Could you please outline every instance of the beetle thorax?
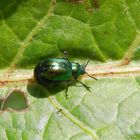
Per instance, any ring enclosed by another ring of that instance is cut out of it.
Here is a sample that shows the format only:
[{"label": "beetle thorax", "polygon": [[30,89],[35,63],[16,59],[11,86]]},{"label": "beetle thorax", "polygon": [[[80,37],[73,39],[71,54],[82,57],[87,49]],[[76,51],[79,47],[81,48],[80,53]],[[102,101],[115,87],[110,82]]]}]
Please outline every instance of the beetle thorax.
[{"label": "beetle thorax", "polygon": [[81,65],[77,63],[72,63],[74,62],[71,63],[72,67],[72,72],[74,77],[79,77],[79,76],[84,74],[85,73],[85,69],[84,65]]}]

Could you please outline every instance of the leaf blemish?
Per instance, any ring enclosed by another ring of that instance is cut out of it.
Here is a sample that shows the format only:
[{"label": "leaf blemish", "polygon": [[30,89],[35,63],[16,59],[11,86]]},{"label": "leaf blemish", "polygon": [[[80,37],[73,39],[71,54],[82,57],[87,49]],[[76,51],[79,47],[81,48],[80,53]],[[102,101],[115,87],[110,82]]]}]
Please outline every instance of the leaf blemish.
[{"label": "leaf blemish", "polygon": [[87,7],[86,10],[88,13],[92,14],[94,10],[95,9],[91,7]]},{"label": "leaf blemish", "polygon": [[93,3],[96,10],[97,8],[98,10],[99,6],[98,0],[93,0]]},{"label": "leaf blemish", "polygon": [[66,0],[66,2],[71,2],[77,4],[84,3],[86,1],[84,0]]}]

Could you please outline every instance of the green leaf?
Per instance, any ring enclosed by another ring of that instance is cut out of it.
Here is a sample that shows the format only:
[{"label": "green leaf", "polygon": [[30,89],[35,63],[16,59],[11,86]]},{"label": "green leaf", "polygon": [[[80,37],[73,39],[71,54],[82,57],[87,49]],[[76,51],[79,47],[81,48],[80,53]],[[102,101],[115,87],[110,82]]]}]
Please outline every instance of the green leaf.
[{"label": "green leaf", "polygon": [[[0,97],[0,116],[0,139],[5,140],[56,140],[140,140],[140,66],[139,62],[140,58],[140,0],[117,0],[92,0],[94,1],[74,0],[23,0],[7,1],[1,0],[0,9]],[[33,77],[33,71],[36,64],[45,58],[54,57],[62,57],[65,49],[68,53],[69,60],[83,64],[90,58],[90,62],[86,69],[88,73],[99,79],[96,81],[86,76],[81,77],[81,81],[89,87],[91,87],[89,92],[79,83],[72,83],[68,91],[69,98],[66,100],[65,92],[66,88],[60,85],[50,88],[46,88],[36,83]]]}]

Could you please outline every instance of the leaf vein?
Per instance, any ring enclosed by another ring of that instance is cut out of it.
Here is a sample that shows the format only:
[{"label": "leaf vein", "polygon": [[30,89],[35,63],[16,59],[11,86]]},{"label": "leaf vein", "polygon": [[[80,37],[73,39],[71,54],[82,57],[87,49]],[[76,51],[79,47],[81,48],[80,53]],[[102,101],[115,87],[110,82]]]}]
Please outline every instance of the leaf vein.
[{"label": "leaf vein", "polygon": [[2,19],[3,25],[5,25],[10,32],[13,33],[16,38],[20,41],[21,41],[21,40],[11,27],[6,23],[3,16],[2,11],[0,11],[0,14]]},{"label": "leaf vein", "polygon": [[18,62],[22,56],[22,54],[23,54],[26,47],[31,43],[33,36],[37,34],[37,32],[41,30],[42,27],[48,20],[52,15],[54,10],[55,4],[55,0],[52,0],[48,11],[46,15],[39,21],[38,22],[36,25],[29,34],[23,42],[22,42],[16,55],[11,63],[10,68],[9,66],[9,71],[13,70],[15,66]]},{"label": "leaf vein", "polygon": [[98,140],[99,139],[98,136],[95,131],[91,128],[87,126],[80,121],[71,114],[70,115],[69,111],[60,105],[55,98],[56,97],[48,97],[48,98],[50,102],[56,109],[61,110],[63,111],[61,111],[63,115],[71,121],[80,128],[87,134],[89,135],[94,139]]}]

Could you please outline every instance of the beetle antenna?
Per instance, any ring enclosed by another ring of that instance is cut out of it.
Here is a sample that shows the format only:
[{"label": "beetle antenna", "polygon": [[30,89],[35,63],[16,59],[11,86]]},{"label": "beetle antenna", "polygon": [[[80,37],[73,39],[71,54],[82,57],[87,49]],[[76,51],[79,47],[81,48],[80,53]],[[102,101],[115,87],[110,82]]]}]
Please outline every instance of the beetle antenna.
[{"label": "beetle antenna", "polygon": [[[88,76],[96,80],[98,80],[98,79],[90,75],[86,72],[85,72]],[[89,62],[89,58],[86,63],[87,64],[84,64],[85,69],[86,68]]]},{"label": "beetle antenna", "polygon": [[88,65],[89,61],[89,58],[86,63],[87,64],[84,64],[85,69],[87,65]]},{"label": "beetle antenna", "polygon": [[88,76],[96,80],[98,80],[98,79],[90,75],[86,72],[85,72]]}]

